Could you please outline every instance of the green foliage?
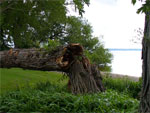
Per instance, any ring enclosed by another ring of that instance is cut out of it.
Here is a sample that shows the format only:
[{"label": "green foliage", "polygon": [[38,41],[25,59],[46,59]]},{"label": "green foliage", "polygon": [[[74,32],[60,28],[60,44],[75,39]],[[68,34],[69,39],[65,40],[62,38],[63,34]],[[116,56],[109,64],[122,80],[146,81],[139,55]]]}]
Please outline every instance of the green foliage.
[{"label": "green foliage", "polygon": [[145,14],[150,11],[150,1],[148,0],[146,0],[144,4],[142,4],[142,7],[137,10],[138,15],[140,13],[145,13]]},{"label": "green foliage", "polygon": [[92,36],[92,27],[88,22],[87,20],[80,18],[82,17],[78,17],[70,16],[72,17],[68,17],[66,24],[65,34],[64,36],[59,38],[60,42],[60,43],[64,44],[69,43],[80,43],[85,49],[89,50],[93,49],[93,48],[99,41],[98,39]]},{"label": "green foliage", "polygon": [[11,0],[11,1],[6,0],[1,3],[1,14],[2,18],[1,23],[1,34],[3,38],[2,42],[2,47],[5,46],[10,47],[14,46],[17,48],[25,48],[34,47],[37,42],[39,43],[47,41],[48,37],[52,39],[57,32],[61,30],[63,26],[61,24],[65,22],[66,16],[66,8],[64,5],[64,0],[59,1],[57,0],[56,1],[52,0],[46,0],[42,1],[30,0],[25,1],[23,0],[16,1]]},{"label": "green foliage", "polygon": [[54,40],[48,39],[48,43],[43,45],[43,47],[46,51],[50,52],[54,50],[59,46],[60,46],[60,42],[56,40]]},{"label": "green foliage", "polygon": [[136,1],[137,0],[132,0],[132,4],[135,5]]},{"label": "green foliage", "polygon": [[[141,6],[137,11],[138,15],[140,13],[145,13],[145,14],[150,11],[150,1],[149,0],[145,0],[145,3],[142,4],[142,8]],[[132,0],[132,3],[134,6],[137,1],[136,0]],[[142,2],[144,1],[140,0],[138,0]]]},{"label": "green foliage", "polygon": [[75,4],[75,9],[78,9],[80,16],[81,14],[81,17],[84,12],[84,4],[90,5],[89,4],[90,0],[73,0],[73,1]]},{"label": "green foliage", "polygon": [[94,112],[107,113],[126,112],[126,113],[137,112],[139,101],[128,96],[124,94],[122,94],[112,90],[107,90],[106,92],[102,93],[93,94],[81,95],[73,95],[65,91],[63,87],[57,86],[54,85],[48,82],[46,83],[42,83],[38,84],[36,88],[29,88],[25,90],[21,90],[10,92],[0,97],[0,104],[1,104],[0,108],[0,112]]},{"label": "green foliage", "polygon": [[132,81],[127,78],[118,78],[104,77],[103,82],[104,86],[108,89],[110,89],[125,93],[129,94],[131,97],[139,99],[140,97],[140,93],[142,84],[142,80],[140,79],[138,82]]},{"label": "green foliage", "polygon": [[108,64],[112,64],[111,63],[113,57],[111,53],[110,53],[108,49],[105,49],[103,45],[102,44],[96,47],[91,51],[86,51],[85,54],[90,60],[91,62],[99,66],[99,69],[102,71],[106,71],[110,72],[111,70],[111,66]]},{"label": "green foliage", "polygon": [[[63,31],[65,29],[65,25],[67,17],[66,15],[67,13],[67,0],[43,0],[45,1],[38,0],[40,1],[34,0],[6,0],[2,0],[0,4],[0,9],[1,7],[0,14],[1,15],[0,22],[1,29],[0,30],[0,34],[2,38],[0,40],[0,46],[2,47],[1,51],[2,50],[12,47],[20,48],[24,48],[37,47],[36,43],[47,42],[48,38],[52,39],[64,36]],[[74,1],[70,4],[75,5],[75,6],[78,10],[81,16],[84,11],[84,4],[89,4],[89,0],[81,0],[83,1],[76,0],[72,0]]]}]

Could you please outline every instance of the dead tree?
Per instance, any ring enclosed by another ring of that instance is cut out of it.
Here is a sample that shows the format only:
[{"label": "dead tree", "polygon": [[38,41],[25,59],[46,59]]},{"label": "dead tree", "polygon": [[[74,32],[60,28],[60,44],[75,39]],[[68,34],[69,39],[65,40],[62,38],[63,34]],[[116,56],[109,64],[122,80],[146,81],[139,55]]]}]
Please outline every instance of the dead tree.
[{"label": "dead tree", "polygon": [[8,51],[1,51],[0,54],[1,63],[0,67],[3,68],[19,67],[25,69],[39,70],[48,71],[58,71],[65,72],[69,78],[70,80],[71,86],[71,90],[73,94],[84,93],[90,93],[97,92],[101,92],[105,90],[102,83],[102,79],[100,75],[100,73],[97,67],[97,66],[90,64],[90,62],[83,54],[83,47],[79,44],[69,44],[71,45],[61,46],[50,52],[40,49],[12,49]]}]

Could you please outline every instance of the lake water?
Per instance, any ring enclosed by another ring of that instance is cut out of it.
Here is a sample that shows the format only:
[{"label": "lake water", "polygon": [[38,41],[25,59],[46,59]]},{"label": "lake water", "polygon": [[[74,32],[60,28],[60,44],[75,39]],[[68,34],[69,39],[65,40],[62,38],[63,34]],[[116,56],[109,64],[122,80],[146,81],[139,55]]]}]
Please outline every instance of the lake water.
[{"label": "lake water", "polygon": [[111,50],[109,51],[113,54],[114,58],[113,56],[112,67],[112,73],[127,75],[132,76],[141,77],[142,71],[142,65],[141,54],[141,50]]}]

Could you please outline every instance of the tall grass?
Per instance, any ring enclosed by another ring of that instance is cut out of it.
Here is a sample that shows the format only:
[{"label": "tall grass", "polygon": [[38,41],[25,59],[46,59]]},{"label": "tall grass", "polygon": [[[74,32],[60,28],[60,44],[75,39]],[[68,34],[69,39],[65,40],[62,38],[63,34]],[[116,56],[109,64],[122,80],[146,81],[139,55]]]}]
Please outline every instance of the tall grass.
[{"label": "tall grass", "polygon": [[0,99],[0,112],[89,112],[110,113],[117,113],[128,112],[130,113],[137,112],[139,101],[130,97],[127,95],[111,90],[107,90],[106,92],[93,94],[77,95],[71,95],[73,94],[67,92],[66,88],[64,86],[60,86],[54,85],[49,82],[45,82],[47,83],[39,83],[35,88],[21,89],[16,90],[18,91],[13,91],[1,96]]},{"label": "tall grass", "polygon": [[106,89],[110,89],[115,90],[121,92],[123,92],[130,95],[131,97],[139,99],[140,98],[140,94],[142,82],[141,78],[138,82],[137,82],[129,80],[128,78],[114,78],[106,76],[106,77],[103,78],[103,83],[106,88]]}]

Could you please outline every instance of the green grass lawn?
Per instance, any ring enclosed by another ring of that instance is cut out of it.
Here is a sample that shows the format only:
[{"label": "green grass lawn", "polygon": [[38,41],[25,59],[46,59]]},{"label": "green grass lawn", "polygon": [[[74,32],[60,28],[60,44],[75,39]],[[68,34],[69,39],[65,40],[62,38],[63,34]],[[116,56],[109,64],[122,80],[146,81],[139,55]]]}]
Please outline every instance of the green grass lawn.
[{"label": "green grass lawn", "polygon": [[68,80],[66,79],[62,81],[61,80],[63,76],[61,73],[56,72],[40,71],[30,70],[26,70],[18,68],[14,68],[8,69],[4,68],[0,68],[0,94],[5,93],[5,92],[14,90],[18,87],[22,87],[33,86],[37,83],[39,82],[50,81],[52,83],[58,84],[63,85],[61,84],[66,84]]}]

